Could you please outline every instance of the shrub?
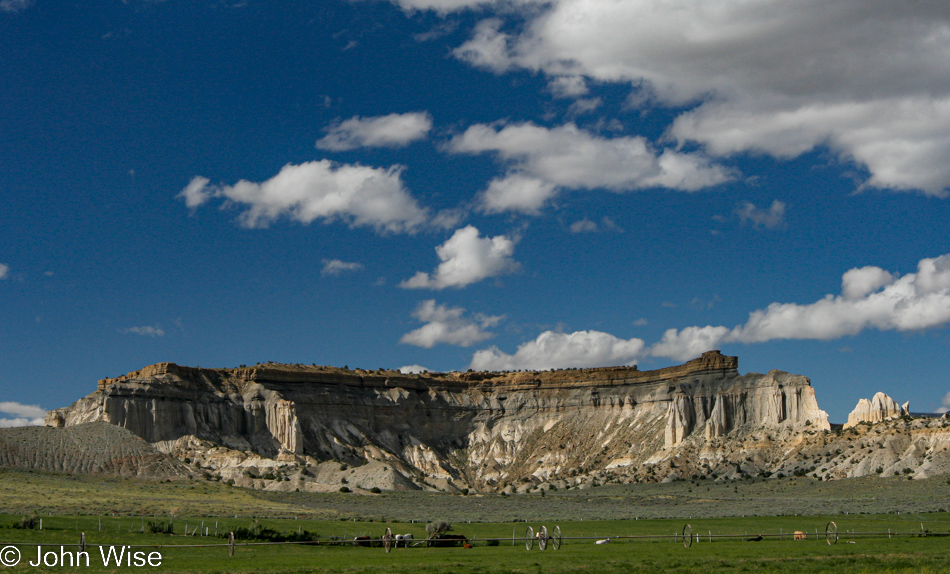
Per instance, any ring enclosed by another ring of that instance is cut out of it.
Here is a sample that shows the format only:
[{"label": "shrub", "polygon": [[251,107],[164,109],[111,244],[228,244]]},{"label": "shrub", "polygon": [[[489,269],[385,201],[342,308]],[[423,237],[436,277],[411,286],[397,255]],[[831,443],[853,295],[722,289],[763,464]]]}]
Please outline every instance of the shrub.
[{"label": "shrub", "polygon": [[155,521],[149,521],[146,525],[146,529],[148,533],[157,534],[174,534],[173,522]]},{"label": "shrub", "polygon": [[32,530],[38,527],[38,521],[36,516],[27,516],[13,522],[10,528],[19,529],[23,529]]},{"label": "shrub", "polygon": [[378,487],[375,487],[375,486],[370,489],[370,492],[375,494],[379,494],[383,491]]},{"label": "shrub", "polygon": [[349,493],[353,491],[349,488],[350,487],[345,486],[342,486],[339,490],[339,492],[344,493]]}]

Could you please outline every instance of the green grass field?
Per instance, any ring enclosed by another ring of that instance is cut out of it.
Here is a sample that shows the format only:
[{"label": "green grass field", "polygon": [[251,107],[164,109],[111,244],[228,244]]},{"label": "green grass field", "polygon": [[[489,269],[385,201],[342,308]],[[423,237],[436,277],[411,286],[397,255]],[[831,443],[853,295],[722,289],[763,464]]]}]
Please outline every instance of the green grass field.
[{"label": "green grass field", "polygon": [[[945,478],[916,481],[877,479],[829,483],[802,479],[611,486],[584,491],[503,497],[410,493],[369,496],[351,494],[303,495],[296,493],[261,493],[213,483],[159,483],[2,470],[0,482],[0,550],[16,544],[23,560],[8,571],[173,572],[402,572],[416,574],[432,572],[509,572],[516,573],[625,572],[950,572],[950,512],[950,487]],[[387,554],[383,550],[325,543],[364,535],[378,538],[386,529],[425,538],[425,522],[440,519],[453,522],[453,532],[474,540],[474,548],[398,548]],[[238,542],[234,556],[228,556],[225,532],[254,525],[288,534],[305,531],[318,534],[319,545],[249,545]],[[161,553],[161,567],[103,567],[97,545],[135,545],[134,551]],[[75,551],[81,533],[85,533],[90,559],[90,568],[32,567],[40,544],[44,552]],[[525,527],[538,527],[559,525],[566,540],[559,551],[524,550]],[[174,519],[174,535],[143,533],[148,522]],[[10,527],[26,515],[43,521],[43,531]],[[840,540],[834,546],[825,543],[824,530],[830,520],[837,522]],[[680,534],[688,522],[694,533],[694,544],[685,549]],[[791,540],[794,530],[808,532],[808,540]],[[613,538],[610,544],[596,545],[594,539]],[[760,534],[766,538],[758,543],[746,540]],[[189,535],[197,528],[210,536]],[[487,545],[490,538],[500,539],[498,546]],[[888,538],[887,531],[903,534]]]},{"label": "green grass field", "polygon": [[[176,518],[176,535],[141,534],[142,519],[135,517],[45,516],[43,530],[0,529],[0,546],[19,543],[23,561],[9,571],[64,571],[59,566],[34,568],[27,563],[37,560],[37,543],[58,556],[61,544],[74,551],[81,532],[85,532],[90,556],[89,572],[118,572],[129,568],[103,568],[96,544],[135,546],[137,551],[161,553],[161,567],[144,569],[157,572],[438,572],[508,572],[517,573],[560,572],[624,572],[639,571],[692,572],[781,571],[802,572],[942,572],[950,570],[948,556],[950,517],[940,513],[910,516],[869,516],[755,517],[692,520],[690,524],[698,539],[687,549],[678,535],[686,522],[677,520],[593,521],[559,523],[565,538],[561,550],[526,550],[523,541],[526,523],[501,523],[455,524],[453,530],[474,540],[474,548],[398,548],[387,554],[380,548],[325,545],[237,545],[234,556],[228,556],[226,539],[182,535],[186,520],[191,528],[202,523],[200,518]],[[418,539],[426,536],[423,524],[271,519],[259,521],[262,526],[293,533],[298,528],[318,533],[321,541],[359,535],[380,536],[387,526],[400,533],[412,532]],[[223,534],[224,529],[250,525],[249,519],[205,519],[205,525],[213,532],[215,522]],[[838,522],[840,539],[836,545],[827,545],[823,529],[831,518]],[[865,532],[919,533],[921,522],[930,536],[906,535],[866,537]],[[758,534],[773,535],[783,531],[785,538],[769,537],[759,543],[746,540]],[[808,540],[791,541],[791,530],[809,531]],[[610,544],[596,545],[590,537],[614,537]],[[0,524],[11,524],[18,516],[0,515]],[[487,538],[502,538],[497,546],[487,546]],[[617,536],[658,536],[654,538],[622,539]],[[722,534],[741,535],[727,539],[714,537]],[[200,548],[184,547],[191,544],[214,545]]]}]

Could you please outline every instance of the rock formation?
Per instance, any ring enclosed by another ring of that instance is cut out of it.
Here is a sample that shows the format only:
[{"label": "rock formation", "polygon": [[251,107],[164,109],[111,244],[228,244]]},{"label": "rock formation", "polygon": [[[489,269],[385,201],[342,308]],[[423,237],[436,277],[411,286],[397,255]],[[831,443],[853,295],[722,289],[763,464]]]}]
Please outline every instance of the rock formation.
[{"label": "rock formation", "polygon": [[874,423],[896,418],[909,414],[909,402],[905,402],[903,406],[899,406],[897,402],[883,392],[877,392],[871,400],[864,398],[859,400],[854,410],[849,414],[848,421],[844,426],[845,429],[853,427],[863,422]]},{"label": "rock formation", "polygon": [[391,484],[498,489],[519,481],[538,482],[590,475],[594,471],[610,469],[647,479],[658,463],[675,458],[682,449],[706,449],[704,464],[717,464],[728,457],[714,447],[726,438],[765,431],[776,439],[829,429],[827,414],[820,410],[808,378],[777,371],[739,375],[737,359],[712,351],[684,365],[643,372],[632,366],[549,371],[406,374],[386,370],[372,371],[271,363],[236,369],[198,369],[163,362],[118,378],[99,380],[98,390],[67,408],[49,412],[46,424],[59,427],[100,420],[128,429],[161,450],[200,459],[225,478],[256,487],[255,478],[278,461],[293,464],[303,483],[316,473],[329,472],[328,463],[385,469]]}]

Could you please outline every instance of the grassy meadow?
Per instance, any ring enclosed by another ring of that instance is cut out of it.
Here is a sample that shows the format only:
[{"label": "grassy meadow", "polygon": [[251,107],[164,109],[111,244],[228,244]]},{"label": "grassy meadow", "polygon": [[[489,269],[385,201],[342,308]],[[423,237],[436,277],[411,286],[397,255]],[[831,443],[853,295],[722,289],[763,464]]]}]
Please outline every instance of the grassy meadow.
[{"label": "grassy meadow", "polygon": [[[89,572],[120,572],[131,568],[102,567],[97,545],[132,545],[136,551],[162,553],[162,566],[137,568],[154,572],[412,572],[502,572],[523,573],[664,571],[669,572],[950,572],[950,512],[950,486],[945,478],[914,481],[887,479],[827,482],[793,479],[610,486],[586,490],[510,496],[465,496],[434,493],[334,494],[271,493],[238,489],[215,483],[175,482],[166,483],[9,471],[0,471],[0,549],[16,544],[23,561],[8,571],[76,571],[58,566],[33,568],[38,544],[46,551],[74,550],[83,532],[91,555]],[[453,532],[473,540],[473,548],[399,548],[392,551],[326,543],[365,535],[377,538],[387,529],[425,539],[426,521],[452,521]],[[240,528],[291,535],[306,532],[320,544],[262,545],[239,539],[234,556],[228,556],[226,533]],[[543,525],[561,528],[565,542],[559,551],[524,550],[525,527]],[[830,520],[837,522],[840,540],[834,546],[825,543],[824,530]],[[43,521],[43,530],[12,528],[25,517]],[[173,523],[173,534],[148,532],[148,523]],[[684,548],[680,533],[688,522],[694,534],[692,547]],[[791,540],[795,529],[808,532],[808,540]],[[597,545],[593,541],[610,537],[610,544]],[[747,540],[764,534],[763,541]]]}]

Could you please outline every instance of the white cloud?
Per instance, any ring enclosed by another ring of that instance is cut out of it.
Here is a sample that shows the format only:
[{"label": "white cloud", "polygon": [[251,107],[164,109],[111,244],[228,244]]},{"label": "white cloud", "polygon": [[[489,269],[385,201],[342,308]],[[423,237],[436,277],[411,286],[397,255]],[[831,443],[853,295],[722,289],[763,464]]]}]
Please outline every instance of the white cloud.
[{"label": "white cloud", "polygon": [[539,214],[542,207],[557,194],[556,185],[540,179],[515,172],[509,174],[502,178],[493,179],[486,190],[479,197],[479,209],[486,213],[498,213],[511,211],[534,215]]},{"label": "white cloud", "polygon": [[164,330],[158,326],[135,326],[129,328],[124,331],[127,334],[133,334],[151,337],[161,337],[165,335]]},{"label": "white cloud", "polygon": [[[543,369],[592,366],[634,362],[645,356],[664,357],[684,361],[728,343],[755,343],[786,339],[831,340],[873,329],[906,332],[942,326],[950,323],[950,254],[920,260],[917,272],[901,276],[893,275],[877,267],[851,268],[842,278],[842,296],[829,295],[812,304],[774,303],[765,308],[751,312],[745,324],[732,328],[708,325],[666,330],[660,341],[647,348],[641,339],[622,340],[610,334],[593,331],[580,331],[568,334],[546,331],[533,340],[521,344],[513,356],[493,347],[475,352],[470,367],[481,370]],[[634,325],[645,325],[646,321],[640,318]]]},{"label": "white cloud", "polygon": [[937,413],[945,413],[950,412],[950,392],[948,392],[943,398],[941,402],[942,406],[934,411]]},{"label": "white cloud", "polygon": [[599,97],[594,98],[582,98],[575,101],[569,108],[569,113],[575,116],[593,112],[603,104],[603,100]]},{"label": "white cloud", "polygon": [[600,223],[595,222],[587,218],[576,221],[569,226],[570,231],[575,234],[582,233],[589,233],[601,231],[611,231],[622,232],[623,230],[610,218],[605,216],[601,218]]},{"label": "white cloud", "polygon": [[495,347],[475,352],[469,367],[476,370],[508,370],[527,369],[531,370],[635,364],[642,355],[645,347],[643,340],[636,338],[625,340],[603,332],[595,331],[579,331],[568,333],[545,331],[534,340],[521,344],[514,355],[506,354]]},{"label": "white cloud", "polygon": [[400,147],[425,138],[433,125],[432,117],[427,111],[363,118],[358,116],[333,124],[326,129],[327,135],[315,144],[318,149],[337,151],[351,150],[362,147]]},{"label": "white cloud", "polygon": [[16,418],[0,418],[0,428],[7,428],[25,426],[43,426],[46,410],[36,405],[24,405],[16,402],[4,401],[0,403],[0,412],[16,416]]},{"label": "white cloud", "polygon": [[[520,12],[526,24],[508,29],[500,18],[488,18],[477,25],[470,39],[454,51],[457,58],[500,73],[519,68],[542,72],[558,83],[560,78],[584,77],[593,81],[627,83],[634,89],[633,102],[689,107],[677,117],[668,134],[680,142],[697,142],[713,155],[724,156],[747,152],[767,153],[780,158],[794,157],[820,146],[827,146],[845,161],[855,161],[869,169],[868,186],[919,191],[945,197],[950,183],[950,140],[945,136],[950,130],[950,6],[945,1],[893,2],[856,0],[787,2],[781,1],[629,0],[621,3],[590,0],[552,0],[543,6]],[[439,2],[441,11],[471,7],[473,2]],[[413,0],[421,8],[428,2]]]},{"label": "white cloud", "polygon": [[412,316],[425,324],[421,327],[403,335],[399,342],[427,348],[431,348],[439,343],[467,347],[492,337],[494,334],[484,330],[496,326],[505,317],[501,316],[488,316],[477,314],[470,318],[465,317],[465,309],[458,307],[449,308],[443,305],[437,305],[434,300],[427,300],[420,303]]},{"label": "white cloud", "polygon": [[422,373],[429,372],[429,369],[423,366],[416,364],[403,366],[398,369],[401,373],[406,374],[418,374]]},{"label": "white cloud", "polygon": [[184,199],[186,206],[190,209],[196,209],[211,199],[216,196],[216,189],[207,187],[210,181],[207,177],[195,176],[177,197]]},{"label": "white cloud", "polygon": [[770,229],[782,228],[785,224],[785,217],[786,207],[785,203],[778,200],[774,200],[768,210],[756,206],[750,202],[744,202],[736,208],[736,213],[742,222],[751,222],[756,227],[764,227]]},{"label": "white cloud", "polygon": [[363,269],[363,265],[357,262],[347,262],[337,259],[322,259],[323,267],[321,273],[322,276],[338,276],[345,272],[354,272]]},{"label": "white cloud", "polygon": [[16,12],[27,9],[33,5],[33,0],[0,0],[0,12]]},{"label": "white cloud", "polygon": [[670,150],[656,150],[642,137],[603,138],[580,129],[572,123],[552,128],[540,127],[529,122],[498,127],[484,124],[473,125],[450,141],[447,149],[455,153],[493,153],[513,167],[506,179],[493,181],[482,197],[482,207],[486,210],[500,210],[506,206],[513,210],[534,214],[555,194],[557,188],[584,189],[603,188],[617,192],[656,187],[695,191],[730,180],[732,176],[725,168],[713,164],[701,155]]},{"label": "white cloud", "polygon": [[773,303],[764,309],[753,311],[745,324],[731,329],[722,326],[688,327],[682,330],[670,329],[664,335],[662,340],[650,349],[652,355],[678,359],[692,358],[698,353],[731,342],[754,343],[785,339],[832,340],[874,328],[879,330],[914,331],[940,326],[950,322],[950,253],[936,258],[922,259],[918,265],[918,271],[901,276],[893,275],[877,267],[856,268],[845,273],[842,278],[842,296],[829,295],[811,304]]},{"label": "white cloud", "polygon": [[9,275],[9,266],[5,264],[0,263],[0,280],[8,279]]},{"label": "white cloud", "polygon": [[584,218],[575,222],[570,225],[570,231],[576,234],[578,233],[595,232],[598,230],[598,224],[586,218]]},{"label": "white cloud", "polygon": [[196,176],[179,195],[189,208],[195,208],[214,198],[224,199],[227,205],[236,205],[246,209],[238,216],[241,224],[250,228],[265,227],[283,216],[307,225],[320,218],[325,221],[344,220],[352,227],[366,226],[387,232],[413,232],[428,224],[440,227],[449,227],[457,222],[457,216],[448,213],[432,214],[427,209],[421,208],[404,186],[401,177],[402,168],[397,166],[386,169],[357,165],[337,164],[328,160],[321,160],[294,165],[285,165],[277,175],[261,183],[242,180],[233,185],[210,186],[207,178]]},{"label": "white cloud", "polygon": [[549,80],[548,87],[555,98],[575,98],[587,95],[589,91],[586,80],[583,76],[555,76]]},{"label": "white cloud", "polygon": [[688,327],[681,330],[671,329],[665,331],[661,341],[650,347],[649,355],[672,358],[678,360],[687,360],[699,356],[704,352],[719,347],[730,330],[725,327],[705,326],[707,327]]},{"label": "white cloud", "polygon": [[859,268],[855,268],[848,271],[842,276],[842,294],[845,299],[854,300],[862,298],[884,286],[892,282],[895,278],[892,274],[878,267],[870,266]]},{"label": "white cloud", "polygon": [[[500,0],[393,0],[393,2],[408,11],[415,10],[422,10],[426,9],[444,13],[466,9],[477,8],[497,3]],[[522,4],[529,4],[539,0],[503,0],[513,5]]]},{"label": "white cloud", "polygon": [[508,274],[517,270],[521,267],[512,257],[514,250],[515,240],[503,235],[492,237],[481,237],[478,229],[470,225],[456,231],[446,242],[436,248],[436,252],[441,262],[432,275],[420,271],[411,278],[400,283],[399,287],[408,288],[443,289],[449,287],[456,287],[460,288],[487,278]]}]

